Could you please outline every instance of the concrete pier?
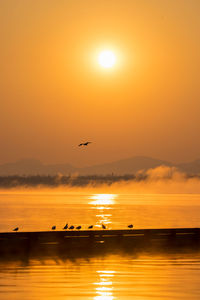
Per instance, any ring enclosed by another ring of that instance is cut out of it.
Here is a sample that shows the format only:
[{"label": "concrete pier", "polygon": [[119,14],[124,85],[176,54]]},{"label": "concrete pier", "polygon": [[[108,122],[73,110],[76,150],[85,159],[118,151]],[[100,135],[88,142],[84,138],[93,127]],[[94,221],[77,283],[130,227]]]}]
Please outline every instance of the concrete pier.
[{"label": "concrete pier", "polygon": [[65,239],[90,238],[109,238],[116,237],[135,238],[143,236],[143,238],[155,238],[163,236],[164,237],[176,237],[183,236],[185,237],[192,236],[199,240],[200,236],[200,228],[161,228],[157,229],[123,229],[115,230],[111,229],[102,230],[104,229],[98,230],[75,230],[49,231],[21,232],[4,232],[0,233],[0,242],[7,239],[11,241],[16,239],[20,240],[21,239],[32,239],[40,241],[44,239],[45,240],[61,240]]},{"label": "concrete pier", "polygon": [[145,251],[151,251],[155,249],[161,251],[171,251],[176,250],[177,252],[186,251],[200,251],[200,228],[166,228],[162,229],[144,229],[98,230],[48,231],[26,232],[4,232],[0,233],[0,256],[4,257],[6,255],[13,256],[15,257],[21,255],[29,256],[54,255],[72,257],[102,255],[108,253],[113,254],[121,251],[125,253],[129,253]]}]

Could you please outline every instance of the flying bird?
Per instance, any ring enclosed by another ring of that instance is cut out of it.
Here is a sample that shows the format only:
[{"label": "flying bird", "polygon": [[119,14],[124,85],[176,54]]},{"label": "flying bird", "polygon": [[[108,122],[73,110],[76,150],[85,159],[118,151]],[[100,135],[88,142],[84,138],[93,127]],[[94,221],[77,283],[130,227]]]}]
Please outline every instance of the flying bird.
[{"label": "flying bird", "polygon": [[129,227],[127,228],[133,228],[133,225],[131,224],[127,226]]},{"label": "flying bird", "polygon": [[17,227],[12,230],[15,231],[15,232],[19,230],[19,227]]},{"label": "flying bird", "polygon": [[90,229],[94,228],[93,227],[93,225],[91,225],[87,228]]},{"label": "flying bird", "polygon": [[102,225],[102,228],[105,229],[106,229],[106,227],[103,223]]},{"label": "flying bird", "polygon": [[81,229],[81,226],[77,226],[76,229],[79,230]]},{"label": "flying bird", "polygon": [[63,227],[63,231],[64,230],[68,229],[68,223]]},{"label": "flying bird", "polygon": [[70,230],[73,230],[74,228],[73,224],[72,226],[69,227]]},{"label": "flying bird", "polygon": [[78,145],[79,147],[82,146],[89,146],[87,145],[93,142],[84,142],[86,143],[81,143]]},{"label": "flying bird", "polygon": [[52,226],[52,228],[50,229],[55,230],[56,228],[56,226]]}]

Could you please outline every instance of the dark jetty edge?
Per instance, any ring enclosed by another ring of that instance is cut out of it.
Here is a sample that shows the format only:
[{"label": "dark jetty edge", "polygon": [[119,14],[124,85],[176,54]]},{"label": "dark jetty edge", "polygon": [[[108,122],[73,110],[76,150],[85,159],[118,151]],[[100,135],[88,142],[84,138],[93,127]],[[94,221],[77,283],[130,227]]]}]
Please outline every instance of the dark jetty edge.
[{"label": "dark jetty edge", "polygon": [[27,232],[4,232],[0,233],[0,260],[6,257],[14,258],[27,257],[53,257],[78,258],[83,257],[87,258],[100,255],[121,253],[128,254],[157,251],[162,252],[172,252],[183,253],[194,251],[200,253],[200,228],[169,228],[165,229],[151,229],[107,230],[97,230],[49,231]]}]

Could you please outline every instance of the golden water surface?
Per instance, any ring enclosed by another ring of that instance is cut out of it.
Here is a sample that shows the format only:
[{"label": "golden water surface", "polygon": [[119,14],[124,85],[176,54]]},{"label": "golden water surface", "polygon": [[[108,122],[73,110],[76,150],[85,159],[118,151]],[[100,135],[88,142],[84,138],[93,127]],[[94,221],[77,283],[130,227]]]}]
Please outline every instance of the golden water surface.
[{"label": "golden water surface", "polygon": [[[149,253],[144,251],[133,253],[104,254],[90,257],[83,254],[73,258],[61,257],[59,255],[30,257],[18,257],[0,258],[0,300],[25,299],[47,299],[62,300],[66,299],[79,300],[91,299],[95,300],[166,299],[200,299],[200,253],[186,252],[171,252],[165,249],[160,253]],[[128,224],[133,223],[135,228],[187,227],[200,227],[200,195],[127,195],[105,194],[91,194],[41,193],[9,193],[2,193],[0,197],[0,208],[1,214],[0,231],[10,231],[18,225],[21,231],[48,230],[55,224],[59,230],[67,223],[75,225],[80,225],[85,228],[92,224],[98,229],[103,222],[108,228],[127,228]]]}]

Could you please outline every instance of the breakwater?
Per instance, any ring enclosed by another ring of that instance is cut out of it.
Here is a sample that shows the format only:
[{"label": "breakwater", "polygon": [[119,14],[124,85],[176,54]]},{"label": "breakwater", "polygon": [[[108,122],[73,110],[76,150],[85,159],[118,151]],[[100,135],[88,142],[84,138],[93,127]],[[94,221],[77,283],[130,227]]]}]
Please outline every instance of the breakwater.
[{"label": "breakwater", "polygon": [[176,251],[200,251],[200,228],[168,228],[166,229],[153,229],[109,230],[98,230],[48,231],[26,232],[4,232],[0,233],[0,254],[3,258],[6,254],[10,256],[28,255],[32,256],[36,255],[54,255],[70,257],[75,256],[85,256],[100,255],[108,253],[116,253],[122,251],[125,253],[157,250],[162,251],[172,251],[176,248]]}]

